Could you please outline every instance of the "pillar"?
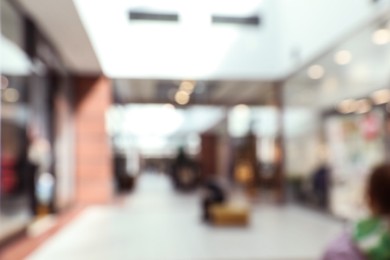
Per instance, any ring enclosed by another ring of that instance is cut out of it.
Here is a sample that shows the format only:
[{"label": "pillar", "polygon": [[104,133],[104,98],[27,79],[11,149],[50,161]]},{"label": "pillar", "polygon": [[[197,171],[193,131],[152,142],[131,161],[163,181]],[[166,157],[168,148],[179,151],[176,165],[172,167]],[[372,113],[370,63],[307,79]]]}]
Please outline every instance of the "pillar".
[{"label": "pillar", "polygon": [[217,137],[215,134],[209,133],[205,133],[201,135],[201,144],[200,159],[201,169],[202,179],[204,180],[208,178],[217,174],[217,158],[218,160],[217,153]]},{"label": "pillar", "polygon": [[284,120],[285,112],[283,98],[283,88],[284,82],[280,81],[275,83],[274,86],[275,95],[274,96],[275,105],[277,109],[278,116],[277,125],[277,134],[275,142],[275,176],[274,182],[275,184],[275,198],[277,202],[283,203],[285,200],[285,184],[286,180],[285,175],[285,151],[284,128]]},{"label": "pillar", "polygon": [[105,203],[111,200],[113,189],[112,156],[108,137],[105,126],[105,113],[111,104],[111,85],[109,80],[101,75],[94,77],[74,77],[74,94],[75,108],[74,112],[75,128],[75,140],[76,160],[75,164],[76,176],[76,201],[81,204],[98,203]]}]

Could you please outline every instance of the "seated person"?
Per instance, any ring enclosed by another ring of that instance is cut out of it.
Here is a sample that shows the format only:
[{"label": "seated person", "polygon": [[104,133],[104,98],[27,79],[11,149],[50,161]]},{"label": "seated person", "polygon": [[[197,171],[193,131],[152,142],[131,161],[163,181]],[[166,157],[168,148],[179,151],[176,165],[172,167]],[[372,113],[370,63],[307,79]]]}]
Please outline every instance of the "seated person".
[{"label": "seated person", "polygon": [[364,259],[375,260],[390,260],[390,164],[382,165],[374,169],[368,179],[366,193],[368,206],[372,215],[356,223],[350,232],[343,234],[332,243],[325,253],[323,260],[360,260]]},{"label": "seated person", "polygon": [[221,182],[216,179],[210,179],[205,183],[204,187],[205,191],[205,195],[202,202],[203,218],[204,221],[211,221],[210,209],[213,205],[220,204],[224,203],[226,200],[226,194],[223,188]]}]

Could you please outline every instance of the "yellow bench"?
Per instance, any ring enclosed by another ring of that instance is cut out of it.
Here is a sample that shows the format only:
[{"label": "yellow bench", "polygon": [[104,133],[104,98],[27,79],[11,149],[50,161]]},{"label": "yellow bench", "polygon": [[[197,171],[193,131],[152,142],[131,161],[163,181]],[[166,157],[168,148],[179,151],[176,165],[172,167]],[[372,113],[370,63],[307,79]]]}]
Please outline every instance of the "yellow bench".
[{"label": "yellow bench", "polygon": [[215,205],[210,208],[210,212],[212,223],[218,225],[229,225],[229,226],[233,225],[246,226],[249,222],[250,211],[247,205],[227,203],[225,204]]}]

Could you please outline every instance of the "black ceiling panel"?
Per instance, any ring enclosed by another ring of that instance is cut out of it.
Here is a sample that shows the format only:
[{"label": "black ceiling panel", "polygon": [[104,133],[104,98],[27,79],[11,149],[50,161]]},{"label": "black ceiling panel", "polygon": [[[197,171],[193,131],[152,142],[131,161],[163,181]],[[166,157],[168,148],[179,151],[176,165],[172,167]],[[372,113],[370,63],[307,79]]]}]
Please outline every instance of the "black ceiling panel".
[{"label": "black ceiling panel", "polygon": [[129,14],[129,19],[132,21],[155,21],[172,22],[176,22],[180,19],[177,13],[154,13],[150,12],[134,11],[130,11]]},{"label": "black ceiling panel", "polygon": [[228,24],[243,25],[256,26],[260,25],[261,19],[257,16],[238,17],[236,16],[217,15],[213,15],[212,18],[212,23],[215,24]]}]

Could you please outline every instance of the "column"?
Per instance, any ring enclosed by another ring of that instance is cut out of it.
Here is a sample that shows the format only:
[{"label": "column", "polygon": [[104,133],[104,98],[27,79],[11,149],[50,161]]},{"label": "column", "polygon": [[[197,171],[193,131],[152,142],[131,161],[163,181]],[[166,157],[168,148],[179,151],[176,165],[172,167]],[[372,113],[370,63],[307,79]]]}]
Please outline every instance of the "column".
[{"label": "column", "polygon": [[208,177],[214,176],[217,172],[217,158],[218,160],[217,153],[217,137],[215,134],[209,133],[205,133],[201,135],[201,147],[200,156],[201,172],[202,178],[204,181]]},{"label": "column", "polygon": [[108,137],[105,126],[105,113],[111,104],[111,84],[109,80],[101,75],[94,77],[74,77],[74,93],[75,109],[74,113],[75,127],[75,141],[76,163],[75,167],[76,173],[76,201],[81,204],[98,203],[104,203],[109,202],[113,194],[113,184],[112,161],[111,151]]},{"label": "column", "polygon": [[277,125],[277,134],[275,142],[275,176],[274,182],[275,184],[275,198],[277,202],[282,203],[285,201],[285,158],[284,123],[284,118],[285,112],[283,98],[283,88],[284,82],[280,81],[275,83],[274,82],[275,99],[275,105],[277,109],[278,116]]}]

